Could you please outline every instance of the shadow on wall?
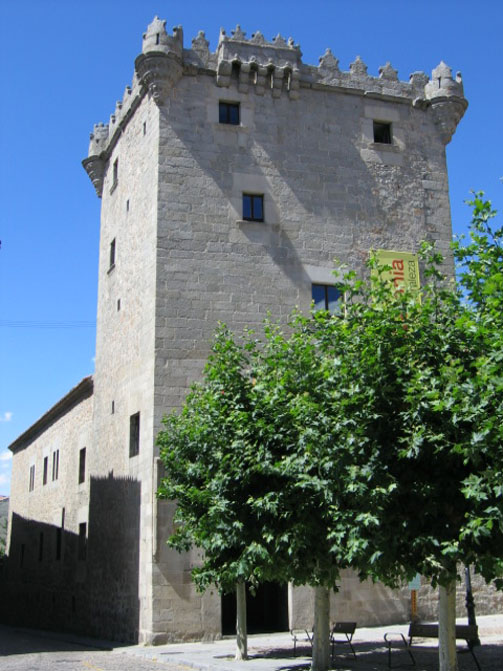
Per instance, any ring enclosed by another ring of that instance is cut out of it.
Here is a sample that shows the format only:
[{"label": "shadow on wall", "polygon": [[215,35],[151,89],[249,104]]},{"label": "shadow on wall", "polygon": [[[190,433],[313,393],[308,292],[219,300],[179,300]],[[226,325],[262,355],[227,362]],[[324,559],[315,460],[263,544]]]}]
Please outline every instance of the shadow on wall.
[{"label": "shadow on wall", "polygon": [[0,617],[6,624],[80,633],[107,639],[134,643],[138,642],[139,612],[138,590],[141,482],[128,478],[115,478],[111,475],[103,478],[91,478],[88,517],[88,521],[79,525],[79,534],[64,529],[64,513],[61,526],[42,523],[13,513],[10,552],[6,560],[0,587],[2,606]]}]

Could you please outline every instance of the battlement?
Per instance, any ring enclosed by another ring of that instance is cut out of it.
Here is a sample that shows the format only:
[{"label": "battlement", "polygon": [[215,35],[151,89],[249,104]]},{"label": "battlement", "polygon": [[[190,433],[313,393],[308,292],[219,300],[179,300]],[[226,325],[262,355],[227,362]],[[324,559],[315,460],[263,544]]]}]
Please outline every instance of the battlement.
[{"label": "battlement", "polygon": [[301,48],[291,37],[286,39],[279,34],[269,42],[259,30],[248,38],[239,25],[229,35],[221,28],[216,51],[211,53],[204,31],[200,31],[192,41],[190,50],[183,47],[183,30],[181,26],[173,28],[173,35],[168,34],[165,21],[156,16],[143,35],[142,53],[135,59],[135,70],[131,86],[126,86],[122,100],[118,101],[108,123],[95,125],[91,134],[88,157],[82,162],[101,198],[104,170],[109,154],[124,127],[145,95],[149,95],[158,106],[162,106],[169,93],[183,76],[207,75],[214,77],[216,86],[228,89],[234,81],[239,92],[277,98],[284,95],[293,101],[299,100],[301,89],[323,89],[393,101],[426,110],[431,107],[443,144],[449,142],[468,104],[464,96],[461,74],[453,78],[451,68],[442,62],[433,70],[431,79],[423,72],[413,72],[407,81],[399,81],[397,70],[388,62],[379,68],[377,76],[369,75],[367,66],[358,55],[350,65],[349,71],[341,70],[337,59],[328,47],[316,66],[303,63]]}]

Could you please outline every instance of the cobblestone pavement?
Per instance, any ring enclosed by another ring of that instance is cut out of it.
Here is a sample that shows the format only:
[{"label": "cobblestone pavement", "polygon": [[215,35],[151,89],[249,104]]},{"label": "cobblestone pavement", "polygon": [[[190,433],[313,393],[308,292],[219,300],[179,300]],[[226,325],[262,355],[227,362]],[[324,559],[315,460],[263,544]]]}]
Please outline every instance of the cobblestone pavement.
[{"label": "cobblestone pavement", "polygon": [[56,633],[47,634],[30,630],[13,628],[0,625],[0,671],[163,671],[190,671],[189,667],[169,662],[127,654],[120,654],[120,648],[105,650],[95,648],[83,641],[79,643],[77,638],[64,636],[60,639]]},{"label": "cobblestone pavement", "polygon": [[[0,671],[161,671],[165,669],[169,671],[229,671],[307,671],[311,663],[309,646],[301,649],[295,658],[289,633],[249,636],[250,660],[240,663],[233,659],[235,643],[233,639],[211,642],[176,644],[154,647],[140,646],[126,646],[73,636],[0,626]],[[388,657],[383,638],[385,632],[407,633],[407,625],[390,626],[358,629],[353,640],[357,656],[355,660],[347,645],[338,646],[333,666],[338,671],[388,671]],[[482,671],[503,671],[503,615],[479,617],[479,632],[482,645],[476,648],[476,655]],[[416,667],[412,665],[406,649],[395,649],[392,653],[392,668],[419,671],[438,671],[438,649],[435,641],[419,640],[413,646]],[[458,641],[458,657],[459,671],[477,671],[476,665],[463,642]]]}]

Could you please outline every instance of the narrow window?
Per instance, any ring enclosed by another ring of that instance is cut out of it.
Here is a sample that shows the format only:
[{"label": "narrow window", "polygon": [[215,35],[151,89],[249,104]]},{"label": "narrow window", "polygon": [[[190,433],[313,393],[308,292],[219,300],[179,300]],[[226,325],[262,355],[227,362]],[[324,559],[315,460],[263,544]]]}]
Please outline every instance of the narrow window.
[{"label": "narrow window", "polygon": [[86,449],[85,447],[81,449],[80,448],[79,457],[79,473],[78,480],[79,484],[83,483],[85,481],[86,461]]},{"label": "narrow window", "polygon": [[327,310],[332,314],[338,314],[340,311],[342,293],[335,287],[331,285],[313,284],[312,287],[312,300],[314,303],[314,311],[323,310]]},{"label": "narrow window", "polygon": [[240,107],[239,103],[219,102],[219,123],[223,124],[234,125],[240,125]]},{"label": "narrow window", "polygon": [[119,298],[117,301],[117,311],[120,311],[121,307],[121,301]]},{"label": "narrow window", "polygon": [[126,211],[129,212],[129,198],[126,202]]},{"label": "narrow window", "polygon": [[63,535],[65,523],[65,508],[62,508],[61,519],[61,526],[56,529],[56,560],[61,560],[62,554]]},{"label": "narrow window", "polygon": [[79,526],[78,552],[78,559],[83,561],[86,560],[87,554],[87,523],[80,523]]},{"label": "narrow window", "polygon": [[114,414],[115,410],[115,404],[114,400],[112,400],[111,407],[111,414]]},{"label": "narrow window", "polygon": [[140,412],[130,416],[130,432],[129,455],[131,458],[139,454],[140,425]]},{"label": "narrow window", "polygon": [[62,531],[61,527],[57,527],[59,528],[56,528],[56,546],[55,559],[59,561],[60,559],[61,561],[62,538]]},{"label": "narrow window", "polygon": [[59,450],[55,450],[53,453],[52,472],[52,479],[53,481],[58,480],[59,474]]},{"label": "narrow window", "polygon": [[373,126],[374,142],[384,144],[392,144],[392,140],[391,123],[385,122],[374,121]]},{"label": "narrow window", "polygon": [[118,158],[114,161],[113,166],[113,178],[112,189],[113,189],[117,186],[118,180],[118,163],[119,159]]},{"label": "narrow window", "polygon": [[143,122],[143,135],[145,136],[146,134],[146,130],[147,126],[146,122]]},{"label": "narrow window", "polygon": [[48,476],[48,456],[44,457],[43,466],[43,485],[45,485],[47,484]]},{"label": "narrow window", "polygon": [[34,490],[35,478],[35,465],[30,466],[29,477],[29,490],[30,492]]},{"label": "narrow window", "polygon": [[115,265],[116,251],[116,240],[115,238],[111,241],[110,245],[109,258],[109,270],[113,269]]},{"label": "narrow window", "polygon": [[40,532],[39,539],[39,554],[38,559],[40,563],[43,559],[43,552],[44,536],[43,532]]},{"label": "narrow window", "polygon": [[243,209],[243,219],[249,221],[254,221],[263,222],[264,220],[263,195],[256,195],[244,193],[242,205]]}]

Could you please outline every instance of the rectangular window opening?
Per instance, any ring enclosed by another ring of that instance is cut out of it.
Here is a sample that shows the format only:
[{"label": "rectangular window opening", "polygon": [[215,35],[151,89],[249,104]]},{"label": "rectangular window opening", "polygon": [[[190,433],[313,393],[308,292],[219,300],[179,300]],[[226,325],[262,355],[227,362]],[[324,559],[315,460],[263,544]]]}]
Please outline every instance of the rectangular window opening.
[{"label": "rectangular window opening", "polygon": [[264,221],[264,195],[258,195],[243,193],[242,207],[243,211],[242,215],[244,220],[262,222]]},{"label": "rectangular window opening", "polygon": [[29,477],[29,490],[30,492],[34,490],[35,480],[35,465],[30,466]]},{"label": "rectangular window opening", "polygon": [[78,480],[79,484],[85,482],[86,462],[86,447],[80,449],[79,456],[79,471]]},{"label": "rectangular window opening", "polygon": [[387,122],[373,121],[373,126],[374,142],[384,144],[392,144],[392,134],[391,123]]},{"label": "rectangular window opening", "polygon": [[116,251],[116,240],[115,238],[111,241],[110,245],[109,256],[109,270],[110,270],[115,267]]},{"label": "rectangular window opening", "polygon": [[79,526],[78,551],[78,559],[82,561],[86,560],[87,556],[87,523],[80,523]]},{"label": "rectangular window opening", "polygon": [[238,103],[225,102],[219,101],[219,123],[223,124],[234,125],[240,125],[240,104]]},{"label": "rectangular window opening", "polygon": [[343,296],[341,291],[332,285],[314,284],[312,286],[312,300],[314,303],[314,311],[327,310],[331,315],[340,314]]},{"label": "rectangular window opening", "polygon": [[58,480],[59,474],[59,449],[53,452],[52,471],[52,480],[54,481]]},{"label": "rectangular window opening", "polygon": [[48,456],[44,457],[43,466],[43,485],[46,485],[48,480]]},{"label": "rectangular window opening", "polygon": [[130,416],[130,433],[129,452],[129,456],[132,457],[137,456],[139,453],[140,427],[140,414],[139,412]]},{"label": "rectangular window opening", "polygon": [[118,158],[114,161],[113,166],[113,178],[112,189],[115,188],[118,182],[118,170],[119,160]]},{"label": "rectangular window opening", "polygon": [[61,561],[62,538],[62,530],[59,526],[57,529],[56,527],[56,546],[55,559],[59,561],[60,559]]}]

